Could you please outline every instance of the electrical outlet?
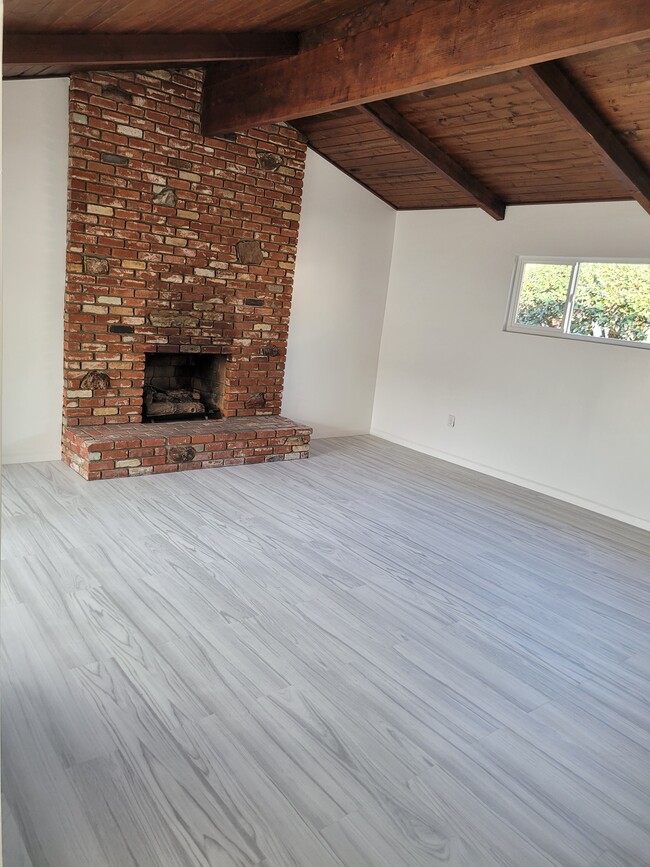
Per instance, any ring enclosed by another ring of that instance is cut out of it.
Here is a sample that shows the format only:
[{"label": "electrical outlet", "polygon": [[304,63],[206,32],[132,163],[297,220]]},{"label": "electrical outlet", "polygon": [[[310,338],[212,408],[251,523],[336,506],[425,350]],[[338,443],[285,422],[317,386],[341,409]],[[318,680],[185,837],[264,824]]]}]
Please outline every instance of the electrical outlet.
[{"label": "electrical outlet", "polygon": [[451,414],[448,417],[448,426],[452,428],[455,427],[456,422],[456,418],[455,415]]}]

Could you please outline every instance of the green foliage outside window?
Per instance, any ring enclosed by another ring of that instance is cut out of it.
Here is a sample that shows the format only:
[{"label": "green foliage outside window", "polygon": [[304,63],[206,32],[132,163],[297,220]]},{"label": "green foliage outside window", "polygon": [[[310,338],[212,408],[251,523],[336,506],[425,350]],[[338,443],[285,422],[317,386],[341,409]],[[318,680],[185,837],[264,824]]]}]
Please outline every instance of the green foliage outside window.
[{"label": "green foliage outside window", "polygon": [[566,301],[572,269],[571,265],[552,263],[554,264],[526,264],[520,293],[517,320],[519,324],[539,327],[562,328]]},{"label": "green foliage outside window", "polygon": [[[650,341],[650,265],[637,264],[581,262],[569,329],[569,333],[640,342]],[[517,322],[524,325],[562,329],[571,273],[571,265],[557,263],[535,264],[528,263],[525,267],[519,300]]]}]

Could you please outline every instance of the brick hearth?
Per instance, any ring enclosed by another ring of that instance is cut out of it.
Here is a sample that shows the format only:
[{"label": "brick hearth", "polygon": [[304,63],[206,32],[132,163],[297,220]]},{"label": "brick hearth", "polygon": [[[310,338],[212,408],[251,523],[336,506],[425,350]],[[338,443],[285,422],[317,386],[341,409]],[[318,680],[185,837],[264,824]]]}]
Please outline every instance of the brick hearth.
[{"label": "brick hearth", "polygon": [[133,424],[100,427],[78,427],[69,430],[65,442],[65,459],[83,478],[94,480],[186,470],[308,458],[311,429],[299,426],[285,417],[260,417],[250,418],[231,418],[212,421],[197,421],[156,424]]},{"label": "brick hearth", "polygon": [[[88,479],[308,455],[309,429],[280,417],[291,297],[306,146],[298,131],[282,124],[212,140],[201,137],[199,115],[203,73],[194,70],[77,74],[71,76],[67,275],[65,312],[63,458]],[[221,421],[168,422],[142,427],[146,358],[149,353],[218,354],[224,358],[220,402]],[[171,449],[186,444],[196,449],[192,461],[171,460]],[[302,439],[286,445],[286,437]]]}]

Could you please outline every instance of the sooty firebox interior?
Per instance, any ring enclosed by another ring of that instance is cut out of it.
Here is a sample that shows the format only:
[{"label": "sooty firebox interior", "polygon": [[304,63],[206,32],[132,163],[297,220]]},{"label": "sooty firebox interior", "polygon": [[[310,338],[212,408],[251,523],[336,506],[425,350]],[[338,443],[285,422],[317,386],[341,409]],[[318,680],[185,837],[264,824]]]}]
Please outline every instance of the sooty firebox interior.
[{"label": "sooty firebox interior", "polygon": [[143,422],[177,421],[187,418],[221,418],[226,356],[217,354],[171,353],[150,353],[145,356],[145,368],[143,410]]}]

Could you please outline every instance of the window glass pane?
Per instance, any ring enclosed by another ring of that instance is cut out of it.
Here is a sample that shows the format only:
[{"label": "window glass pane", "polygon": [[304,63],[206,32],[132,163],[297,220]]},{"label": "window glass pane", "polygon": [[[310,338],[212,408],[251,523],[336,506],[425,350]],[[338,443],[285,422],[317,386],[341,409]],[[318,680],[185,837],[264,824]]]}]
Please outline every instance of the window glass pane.
[{"label": "window glass pane", "polygon": [[520,325],[532,327],[545,327],[562,330],[566,302],[572,273],[572,264],[546,263],[527,263],[524,268],[519,297],[516,322]]},{"label": "window glass pane", "polygon": [[635,342],[650,342],[650,264],[603,263],[585,262],[580,267],[570,324],[570,333]]}]

